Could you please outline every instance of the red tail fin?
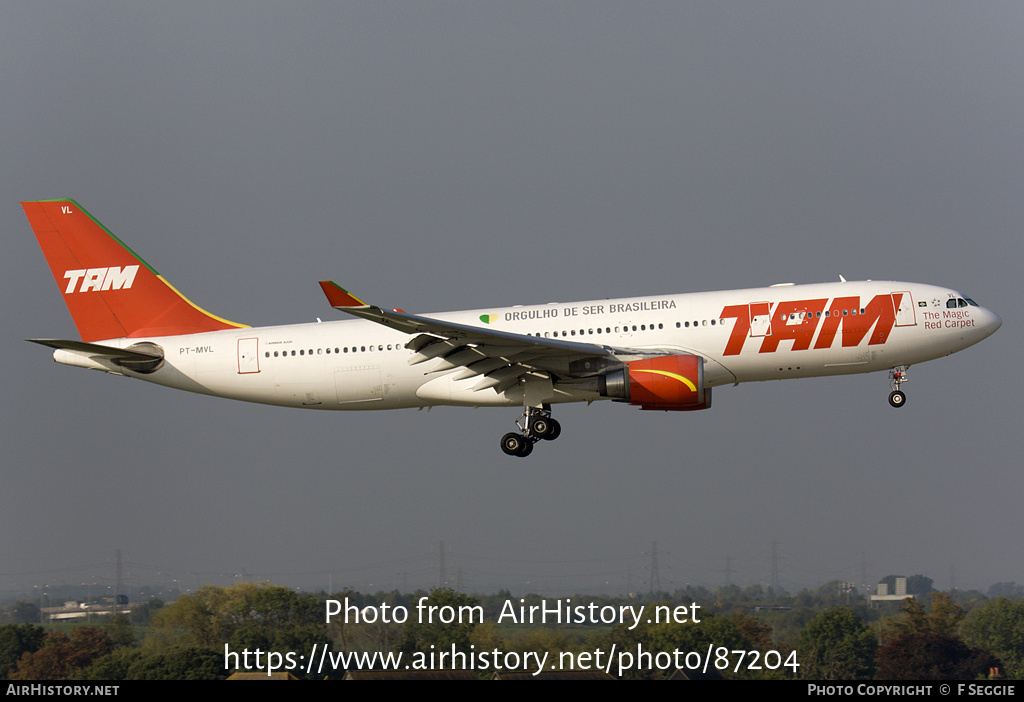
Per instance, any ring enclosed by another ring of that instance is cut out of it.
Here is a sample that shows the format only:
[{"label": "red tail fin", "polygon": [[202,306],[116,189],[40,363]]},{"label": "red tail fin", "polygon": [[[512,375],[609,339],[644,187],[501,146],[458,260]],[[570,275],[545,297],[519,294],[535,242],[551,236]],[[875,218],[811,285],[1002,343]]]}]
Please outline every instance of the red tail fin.
[{"label": "red tail fin", "polygon": [[212,315],[196,306],[183,296],[150,266],[107,230],[72,199],[21,203],[83,341],[93,341],[125,337],[168,336],[245,327]]}]

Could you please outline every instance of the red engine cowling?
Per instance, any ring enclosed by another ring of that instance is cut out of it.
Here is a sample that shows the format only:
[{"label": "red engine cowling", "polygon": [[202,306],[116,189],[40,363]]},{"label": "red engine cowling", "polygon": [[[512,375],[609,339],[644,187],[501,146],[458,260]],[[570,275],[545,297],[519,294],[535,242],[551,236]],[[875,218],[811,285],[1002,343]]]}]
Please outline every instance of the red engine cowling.
[{"label": "red engine cowling", "polygon": [[711,406],[711,389],[704,387],[703,358],[688,354],[654,357],[627,363],[625,368],[614,371],[603,377],[602,389],[605,396],[639,406],[644,410],[684,411],[706,409]]}]

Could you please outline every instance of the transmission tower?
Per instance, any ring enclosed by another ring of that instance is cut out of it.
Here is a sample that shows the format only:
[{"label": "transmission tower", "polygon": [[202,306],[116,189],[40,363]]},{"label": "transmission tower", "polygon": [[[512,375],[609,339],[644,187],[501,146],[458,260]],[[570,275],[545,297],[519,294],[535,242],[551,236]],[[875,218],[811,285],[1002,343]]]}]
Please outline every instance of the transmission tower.
[{"label": "transmission tower", "polygon": [[652,541],[651,554],[651,566],[650,589],[650,593],[661,592],[660,572],[659,570],[657,554],[657,545],[656,541]]}]

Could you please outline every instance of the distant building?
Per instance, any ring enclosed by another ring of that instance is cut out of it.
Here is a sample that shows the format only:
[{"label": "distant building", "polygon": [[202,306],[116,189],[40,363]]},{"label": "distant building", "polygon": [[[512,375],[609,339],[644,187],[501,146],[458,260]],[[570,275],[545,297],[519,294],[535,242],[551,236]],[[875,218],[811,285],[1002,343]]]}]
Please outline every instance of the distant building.
[{"label": "distant building", "polygon": [[907,593],[907,577],[896,577],[895,582],[894,593],[890,595],[888,583],[878,583],[877,588],[877,594],[871,595],[870,599],[872,602],[891,601],[901,601],[910,598],[916,598],[916,595]]}]

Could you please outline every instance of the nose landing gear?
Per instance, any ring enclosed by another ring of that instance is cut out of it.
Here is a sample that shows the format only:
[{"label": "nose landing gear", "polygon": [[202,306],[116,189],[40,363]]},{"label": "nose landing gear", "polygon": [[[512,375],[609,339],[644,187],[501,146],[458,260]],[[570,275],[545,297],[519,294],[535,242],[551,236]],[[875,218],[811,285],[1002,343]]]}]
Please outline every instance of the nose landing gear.
[{"label": "nose landing gear", "polygon": [[554,440],[561,434],[561,428],[559,422],[551,417],[550,407],[546,405],[542,408],[528,407],[516,422],[521,433],[509,432],[502,437],[501,444],[502,451],[510,456],[525,457],[531,453],[536,442],[542,440]]},{"label": "nose landing gear", "polygon": [[892,391],[889,396],[889,402],[892,407],[900,408],[906,403],[906,396],[904,392],[900,390],[900,386],[907,381],[907,366],[897,366],[889,371]]}]

